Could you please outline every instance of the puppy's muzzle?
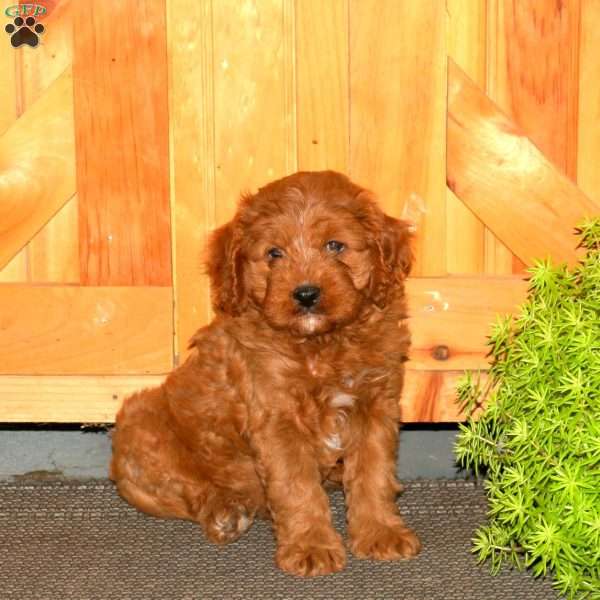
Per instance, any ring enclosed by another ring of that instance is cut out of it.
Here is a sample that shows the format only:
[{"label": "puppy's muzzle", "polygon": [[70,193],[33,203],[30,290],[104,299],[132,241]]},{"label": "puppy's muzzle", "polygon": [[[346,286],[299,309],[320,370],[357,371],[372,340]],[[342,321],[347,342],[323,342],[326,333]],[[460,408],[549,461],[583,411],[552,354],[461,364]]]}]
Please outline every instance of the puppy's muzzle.
[{"label": "puppy's muzzle", "polygon": [[299,306],[305,309],[311,309],[318,303],[321,291],[319,287],[311,285],[303,285],[298,287],[293,291],[292,296]]}]

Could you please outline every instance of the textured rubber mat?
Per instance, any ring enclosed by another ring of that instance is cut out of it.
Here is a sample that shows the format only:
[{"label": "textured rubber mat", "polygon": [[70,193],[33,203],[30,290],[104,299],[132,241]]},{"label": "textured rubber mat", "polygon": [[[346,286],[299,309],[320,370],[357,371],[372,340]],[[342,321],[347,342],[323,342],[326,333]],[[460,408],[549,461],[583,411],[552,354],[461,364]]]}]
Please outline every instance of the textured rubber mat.
[{"label": "textured rubber mat", "polygon": [[[269,522],[257,521],[243,538],[228,546],[217,547],[205,541],[198,526],[190,522],[161,520],[140,514],[119,498],[112,484],[108,481],[43,483],[23,481],[0,484],[0,599],[23,600],[105,599],[110,600],[146,599],[175,600],[293,599],[362,600],[543,599],[558,598],[547,580],[535,580],[529,574],[506,569],[495,577],[490,576],[486,567],[479,567],[470,551],[470,539],[476,526],[485,519],[486,502],[481,488],[467,481],[405,481],[405,491],[399,500],[405,519],[419,534],[424,546],[422,554],[415,560],[389,563],[356,560],[350,556],[345,571],[331,576],[303,579],[282,573],[274,565],[274,541]],[[335,491],[330,497],[336,528],[345,533],[343,495]]]}]

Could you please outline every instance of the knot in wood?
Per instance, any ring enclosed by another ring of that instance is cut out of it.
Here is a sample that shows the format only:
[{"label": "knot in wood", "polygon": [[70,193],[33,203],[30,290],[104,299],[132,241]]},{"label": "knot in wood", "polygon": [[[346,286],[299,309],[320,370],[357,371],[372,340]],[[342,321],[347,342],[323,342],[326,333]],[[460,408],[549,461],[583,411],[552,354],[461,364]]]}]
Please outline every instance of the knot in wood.
[{"label": "knot in wood", "polygon": [[432,351],[432,355],[435,360],[444,361],[449,358],[450,352],[448,346],[444,345],[439,345],[434,347]]}]

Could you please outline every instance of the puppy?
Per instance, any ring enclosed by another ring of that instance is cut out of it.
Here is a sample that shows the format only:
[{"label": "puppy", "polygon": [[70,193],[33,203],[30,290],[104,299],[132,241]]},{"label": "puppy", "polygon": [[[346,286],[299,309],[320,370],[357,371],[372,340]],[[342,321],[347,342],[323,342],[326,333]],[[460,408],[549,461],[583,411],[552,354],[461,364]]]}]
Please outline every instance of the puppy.
[{"label": "puppy", "polygon": [[356,557],[389,560],[413,557],[421,550],[418,538],[403,522],[394,500],[400,488],[395,476],[400,396],[409,345],[403,284],[411,265],[408,225],[383,214],[369,193],[340,174],[330,171],[295,173],[242,198],[235,219],[214,232],[208,247],[208,266],[215,320],[192,337],[188,361],[170,374],[161,388],[143,391],[127,399],[116,417],[111,474],[122,497],[141,510],[160,517],[189,519],[200,524],[206,536],[215,543],[228,543],[247,531],[256,515],[271,518],[277,541],[276,562],[281,569],[297,575],[320,575],[342,570],[347,559],[341,537],[333,528],[324,482],[340,482],[345,490],[350,548]]}]

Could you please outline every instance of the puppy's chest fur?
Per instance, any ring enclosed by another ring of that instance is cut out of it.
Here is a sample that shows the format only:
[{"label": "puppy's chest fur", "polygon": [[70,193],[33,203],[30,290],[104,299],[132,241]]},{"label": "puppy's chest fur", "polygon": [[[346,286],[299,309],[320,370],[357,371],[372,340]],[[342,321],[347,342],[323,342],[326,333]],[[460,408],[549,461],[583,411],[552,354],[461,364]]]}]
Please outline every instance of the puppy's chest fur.
[{"label": "puppy's chest fur", "polygon": [[303,363],[307,373],[306,380],[311,392],[305,397],[300,399],[300,403],[304,404],[302,412],[314,412],[315,418],[307,423],[315,432],[325,453],[341,453],[347,444],[348,431],[351,420],[358,409],[359,399],[355,385],[356,381],[356,374],[344,369],[342,364],[332,366],[319,356],[306,356]]},{"label": "puppy's chest fur", "polygon": [[[384,364],[371,361],[359,360],[355,353],[342,352],[334,353],[326,351],[322,352],[308,353],[297,361],[298,370],[290,380],[294,382],[290,387],[290,396],[297,419],[308,434],[317,452],[321,466],[329,469],[352,448],[356,434],[373,409],[377,409],[377,405],[395,403],[392,399],[394,384],[396,377]],[[390,407],[386,407],[385,413],[390,415]]]},{"label": "puppy's chest fur", "polygon": [[[227,379],[236,381],[243,415],[239,428],[250,436],[270,422],[293,421],[314,447],[322,467],[331,467],[351,449],[359,433],[374,415],[399,420],[399,398],[409,341],[408,332],[404,326],[398,328],[398,317],[393,314],[386,322],[377,321],[373,326],[362,327],[357,334],[332,336],[325,339],[301,341],[272,334],[269,330],[247,327],[232,330],[225,338],[234,342],[224,353],[223,360],[229,364]],[[234,363],[238,365],[235,374],[231,367]]]}]

